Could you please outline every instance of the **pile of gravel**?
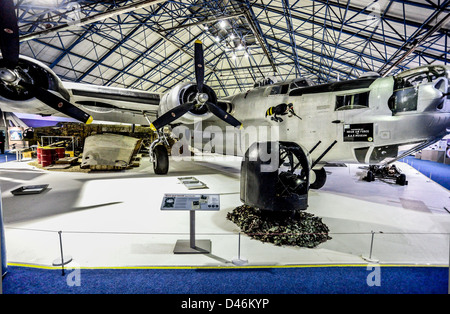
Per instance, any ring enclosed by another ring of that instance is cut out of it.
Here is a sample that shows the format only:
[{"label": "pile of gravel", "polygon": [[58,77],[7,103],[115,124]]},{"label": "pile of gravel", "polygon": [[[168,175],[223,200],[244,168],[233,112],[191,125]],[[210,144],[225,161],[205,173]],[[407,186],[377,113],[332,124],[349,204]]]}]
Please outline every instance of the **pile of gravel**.
[{"label": "pile of gravel", "polygon": [[328,235],[329,229],[323,222],[321,218],[317,217],[312,214],[301,211],[290,212],[274,212],[262,211],[256,208],[245,205],[242,205],[227,214],[227,219],[239,226],[244,233],[255,239],[265,242],[269,242],[279,246],[286,245],[313,248],[326,241],[332,238]]}]

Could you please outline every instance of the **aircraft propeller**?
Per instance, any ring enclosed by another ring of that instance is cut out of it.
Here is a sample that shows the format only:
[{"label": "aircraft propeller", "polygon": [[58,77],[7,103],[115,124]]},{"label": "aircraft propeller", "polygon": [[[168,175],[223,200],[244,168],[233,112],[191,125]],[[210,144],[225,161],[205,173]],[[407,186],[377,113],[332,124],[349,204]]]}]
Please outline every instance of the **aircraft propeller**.
[{"label": "aircraft propeller", "polygon": [[3,58],[5,61],[7,69],[12,70],[18,65],[19,57],[19,46],[18,25],[18,21],[15,13],[13,0],[4,0],[0,2],[0,47],[2,54]]},{"label": "aircraft propeller", "polygon": [[55,94],[48,90],[38,86],[22,78],[17,69],[19,65],[19,35],[18,20],[15,13],[15,9],[13,0],[0,0],[0,49],[2,54],[3,62],[5,68],[0,69],[0,78],[4,83],[16,88],[24,88],[35,97],[50,107],[70,117],[87,124],[91,123],[93,119],[90,115],[80,109],[65,99]]},{"label": "aircraft propeller", "polygon": [[204,56],[202,44],[201,40],[197,40],[194,47],[195,49],[194,55],[195,69],[195,74],[197,89],[197,94],[194,100],[176,107],[165,113],[154,121],[150,126],[151,129],[155,131],[174,121],[189,111],[201,106],[205,105],[210,112],[227,123],[233,126],[242,128],[242,123],[222,109],[217,104],[210,101],[208,95],[203,92],[204,80]]}]

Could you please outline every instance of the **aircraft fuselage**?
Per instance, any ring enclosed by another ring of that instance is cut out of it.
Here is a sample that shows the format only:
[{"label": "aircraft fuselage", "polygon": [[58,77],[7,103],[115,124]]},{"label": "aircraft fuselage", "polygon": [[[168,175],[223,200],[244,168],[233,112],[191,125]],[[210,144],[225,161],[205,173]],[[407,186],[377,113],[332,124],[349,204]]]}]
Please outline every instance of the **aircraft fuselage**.
[{"label": "aircraft fuselage", "polygon": [[[222,141],[212,140],[216,152],[229,153],[229,144],[234,142],[236,146],[235,155],[242,155],[256,137],[259,142],[268,138],[297,143],[309,150],[321,141],[321,148],[314,151],[311,156],[314,161],[334,140],[338,141],[321,162],[378,163],[387,158],[398,156],[398,146],[440,139],[447,134],[450,123],[450,101],[446,95],[448,87],[449,68],[439,67],[436,77],[430,77],[413,86],[400,86],[398,80],[412,79],[417,76],[426,75],[435,72],[435,67],[425,67],[422,71],[417,69],[404,72],[399,76],[380,78],[369,77],[356,80],[313,86],[308,86],[288,89],[285,83],[263,86],[221,100],[233,103],[233,116],[243,123],[243,130],[232,129],[235,133],[225,132],[226,126],[222,121],[214,118],[202,121],[202,130],[211,130],[212,126],[219,126],[224,135],[224,147],[219,147]],[[268,109],[281,103],[292,104],[296,115],[281,115],[282,121],[276,121],[269,116],[265,116]],[[203,134],[204,139],[218,137]]]}]

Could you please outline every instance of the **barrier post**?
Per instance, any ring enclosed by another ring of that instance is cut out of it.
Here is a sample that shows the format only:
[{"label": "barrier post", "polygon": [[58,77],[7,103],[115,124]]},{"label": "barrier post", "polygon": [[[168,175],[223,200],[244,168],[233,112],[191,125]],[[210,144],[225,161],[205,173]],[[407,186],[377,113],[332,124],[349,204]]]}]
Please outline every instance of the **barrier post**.
[{"label": "barrier post", "polygon": [[61,266],[62,268],[62,276],[66,275],[65,274],[64,265],[69,263],[72,261],[72,257],[70,256],[64,256],[63,252],[62,235],[62,231],[58,231],[60,247],[60,250],[61,258],[53,261],[53,266]]},{"label": "barrier post", "polygon": [[233,265],[242,266],[248,263],[248,260],[244,258],[241,258],[240,253],[241,236],[241,232],[239,232],[238,237],[238,257],[232,260]]},{"label": "barrier post", "polygon": [[370,250],[369,257],[360,256],[363,258],[363,259],[369,262],[374,263],[378,263],[379,261],[378,259],[374,259],[372,256],[373,245],[374,241],[374,236],[375,232],[373,231],[371,231],[371,239]]}]

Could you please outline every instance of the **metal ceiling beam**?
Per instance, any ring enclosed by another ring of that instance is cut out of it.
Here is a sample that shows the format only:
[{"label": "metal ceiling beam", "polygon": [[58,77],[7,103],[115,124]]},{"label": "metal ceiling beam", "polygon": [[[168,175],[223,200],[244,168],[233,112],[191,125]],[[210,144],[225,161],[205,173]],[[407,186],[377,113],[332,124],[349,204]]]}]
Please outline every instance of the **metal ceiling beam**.
[{"label": "metal ceiling beam", "polygon": [[206,24],[214,23],[220,20],[225,20],[239,17],[244,16],[244,12],[238,12],[238,13],[227,15],[219,16],[201,21],[196,22],[183,25],[179,25],[174,27],[162,29],[161,31],[163,31],[167,32],[175,30],[199,25]]},{"label": "metal ceiling beam", "polygon": [[[191,70],[186,71],[185,75],[181,77],[178,81],[174,82],[171,87],[172,87],[188,78],[190,76],[194,74],[193,67]],[[192,59],[185,62],[181,65],[178,67],[183,68],[189,65],[193,61]],[[167,78],[160,79],[157,83],[159,84],[163,84],[164,86],[165,80],[166,82],[169,78],[165,77]],[[203,49],[205,52],[209,50],[210,50],[211,47],[215,45],[214,42],[213,44]],[[222,54],[220,54],[211,60],[207,61],[210,63],[216,59],[218,57],[222,56],[223,52]],[[215,73],[217,71],[212,71],[212,73]],[[187,42],[186,45],[188,44]],[[206,64],[206,59],[205,62]]]},{"label": "metal ceiling beam", "polygon": [[[442,26],[431,34],[433,23],[421,23],[413,21],[406,9],[422,10],[427,9],[435,11],[444,0],[433,1],[439,3],[434,6],[432,2],[418,2],[399,0],[390,0],[389,4],[396,3],[403,4],[403,13],[399,10],[397,15],[389,14],[385,17],[381,17],[382,24],[378,30],[357,29],[364,21],[364,17],[372,12],[367,8],[363,8],[350,5],[350,1],[312,0],[311,5],[303,5],[298,1],[293,5],[289,6],[288,0],[281,0],[271,1],[267,7],[259,1],[241,0],[236,0],[232,3],[240,3],[239,7],[248,10],[247,14],[239,13],[227,18],[238,17],[244,15],[246,20],[259,44],[255,46],[260,53],[261,61],[260,67],[264,68],[264,76],[271,67],[275,72],[281,71],[283,75],[292,76],[295,68],[301,67],[302,71],[306,70],[312,77],[317,76],[325,80],[326,74],[338,73],[349,78],[356,75],[360,71],[370,70],[388,62],[399,61],[398,56],[404,54],[400,63],[411,62],[416,63],[420,57],[429,58],[426,62],[434,62],[431,60],[442,60],[447,57],[447,44],[443,55],[442,41],[448,37],[448,31]],[[170,88],[173,82],[180,81],[190,75],[189,68],[192,64],[192,60],[186,60],[180,67],[176,59],[184,53],[192,57],[191,49],[184,42],[178,41],[188,36],[176,38],[162,31],[162,27],[158,28],[158,23],[172,26],[183,18],[187,18],[188,24],[174,26],[163,31],[172,31],[190,26],[212,23],[225,17],[217,17],[213,19],[200,21],[196,17],[200,12],[185,12],[185,6],[193,5],[191,1],[176,1],[164,1],[175,4],[173,9],[167,9],[156,18],[157,22],[145,26],[154,32],[157,30],[159,39],[148,48],[143,45],[133,48],[124,41],[119,42],[105,31],[104,35],[109,42],[116,43],[112,50],[122,47],[128,51],[135,51],[138,57],[127,65],[123,65],[121,70],[110,66],[104,66],[115,71],[112,79],[105,79],[109,84],[114,79],[126,74],[136,79],[133,84],[142,82],[146,88],[150,84],[164,88]],[[234,67],[234,62],[228,61],[231,68],[218,70],[226,75],[233,75],[236,79],[236,84],[230,81],[230,85],[242,88],[248,85],[244,80],[249,74],[244,72],[250,67]],[[158,64],[142,76],[132,74],[133,66],[139,63],[144,64],[145,60],[151,60]],[[155,47],[161,47],[165,41],[178,48],[173,52],[159,53],[154,57],[148,54]],[[420,42],[416,42],[417,47],[402,45],[410,32],[409,27],[415,28]],[[58,59],[50,60],[56,66],[64,55],[77,55],[71,52],[72,48],[85,42],[73,37],[74,43],[67,47]],[[210,54],[209,64],[215,71],[224,64],[218,62],[227,54],[223,51],[220,55]],[[138,18],[134,17],[137,21],[127,19],[123,26],[131,30],[137,22],[145,18],[146,11],[141,9],[141,13],[137,13]],[[216,78],[223,90],[226,95],[228,93],[219,78],[218,73],[210,72],[204,77],[212,79],[216,86]],[[319,31],[333,30],[336,35],[330,34],[323,38],[317,37],[317,26],[321,27]],[[318,66],[311,61],[308,56],[315,56],[323,58],[322,68],[318,70]],[[111,13],[133,5],[126,5],[122,7],[92,16],[102,21],[110,17],[97,17],[102,14]],[[101,65],[107,57],[100,55],[98,60],[83,59],[91,61],[94,67]],[[318,48],[310,48],[311,41],[320,45],[327,50],[322,54],[318,53]],[[151,0],[137,2],[136,5],[145,3],[149,6],[163,1]],[[107,27],[114,28],[119,22],[114,20],[105,21]],[[361,44],[358,52],[348,46],[348,42]],[[351,12],[352,17],[346,20],[341,18],[345,10]],[[95,22],[82,19],[84,25],[95,26]],[[326,5],[331,15],[324,17],[322,13]],[[385,47],[394,49],[399,53],[394,57]],[[158,71],[165,73],[173,71],[172,75],[155,76]],[[416,59],[415,54],[411,55],[419,46],[421,51]],[[57,48],[42,41],[36,41],[40,44],[53,48]],[[259,14],[259,9],[269,12],[265,21],[263,12]],[[341,63],[341,54],[351,58]],[[203,33],[192,34],[193,29],[188,31],[190,35],[199,36]],[[304,32],[313,26],[313,34]],[[112,13],[116,15],[127,13],[123,11]],[[49,33],[55,31],[56,27],[45,31]],[[443,10],[443,15],[449,12],[448,7]],[[408,25],[408,34],[402,32]],[[90,74],[95,79],[103,79],[95,75]],[[76,36],[76,33],[69,32],[65,34]],[[336,40],[342,35],[347,39]],[[224,10],[218,10],[219,14],[223,15]],[[125,53],[116,52],[120,55],[125,57]],[[169,23],[171,17],[175,23]],[[27,35],[34,36],[40,32]],[[298,48],[299,54],[294,58]],[[210,47],[216,47],[214,42]],[[90,73],[84,73],[87,78]],[[211,12],[211,16],[218,16]],[[362,22],[358,20],[362,15]],[[280,64],[287,65],[283,68]],[[204,18],[209,15],[203,14]],[[69,27],[74,25],[65,24]],[[433,47],[434,42],[438,43]],[[36,52],[41,48],[37,47]]]},{"label": "metal ceiling beam", "polygon": [[[419,47],[432,35],[441,29],[450,19],[450,12],[435,25],[431,28],[430,22],[438,18],[438,17],[447,7],[450,3],[450,0],[446,0],[441,6],[438,10],[436,10],[427,20],[425,23],[427,24],[422,27],[426,29],[429,28],[423,35],[418,31],[412,36],[408,40],[409,43],[412,43],[411,47],[391,65],[389,65],[390,61],[397,57],[400,53],[400,49],[382,66],[378,72],[383,76],[387,75],[413,52]],[[417,37],[421,36],[420,38]]]},{"label": "metal ceiling beam", "polygon": [[[70,45],[64,52],[60,54],[50,66],[50,68],[52,68],[60,62],[67,54],[72,49],[80,43],[86,36],[92,32],[95,25],[94,23],[91,23],[85,31],[72,43]],[[142,24],[141,22],[132,32],[139,28]],[[113,9],[112,5],[111,7],[111,11]],[[159,9],[155,11],[155,14]],[[143,21],[146,22],[146,21],[147,20]]]},{"label": "metal ceiling beam", "polygon": [[[369,69],[368,69],[337,59],[333,61],[346,67],[364,72],[367,72],[371,70]],[[333,60],[333,58],[329,56],[325,55],[322,55],[319,53],[303,47],[297,45],[297,49],[306,53],[314,55],[318,57],[322,57],[327,60],[329,61]],[[290,43],[283,40],[282,40],[268,36],[267,37],[268,40],[276,42],[285,46],[286,46],[290,47]],[[329,69],[331,71],[336,69]]]},{"label": "metal ceiling beam", "polygon": [[[402,42],[401,40],[388,35],[383,29],[380,33],[375,33],[375,29],[369,36],[362,34],[367,31],[362,28],[357,28],[350,23],[346,23],[345,27],[340,27],[339,34],[345,34],[356,39],[361,39],[366,41],[364,47],[370,45],[371,51],[367,52],[367,49],[359,51],[352,50],[343,43],[338,45],[341,50],[358,55],[352,68],[358,70],[359,63],[365,63],[368,71],[377,69],[373,64],[374,60],[382,64],[384,64],[388,58],[387,51],[382,52],[378,48],[384,46],[399,49],[400,44],[394,44],[395,41]],[[305,23],[311,23],[308,25],[318,25],[320,29],[333,28],[333,23],[319,16],[315,16],[315,11],[310,14],[315,17],[312,21],[310,16],[305,17],[299,16],[307,13],[299,11],[299,7],[291,9],[291,15],[293,19],[302,23],[297,29],[301,29]],[[442,52],[438,55],[434,54],[435,51],[442,51],[430,45],[424,49],[420,54],[433,60],[445,61]],[[254,3],[252,7],[282,15],[283,11],[279,8],[271,6],[264,6],[259,3]],[[281,32],[283,29],[277,25],[276,26],[259,21],[260,24],[272,28],[278,28]],[[326,46],[333,45],[331,42],[322,41],[318,43]],[[301,33],[296,33],[297,38],[299,37],[307,38],[307,36]],[[317,43],[318,39],[309,36],[309,40]],[[342,5],[338,8],[347,11],[346,5]],[[402,51],[406,51],[407,47],[401,47]],[[439,33],[438,36],[446,36],[447,32],[443,35]],[[376,35],[381,38],[375,38],[374,35]],[[314,54],[320,58],[321,55]],[[276,38],[275,34],[272,38]],[[372,66],[368,65],[372,62]],[[321,6],[319,9],[325,7]],[[382,17],[384,18],[384,13]]]},{"label": "metal ceiling beam", "polygon": [[122,14],[128,13],[137,10],[166,1],[167,0],[145,0],[127,5],[91,16],[83,18],[75,22],[67,23],[50,28],[49,29],[36,32],[21,36],[20,38],[20,42],[31,40],[54,32],[59,32],[68,30],[74,27],[79,27],[94,23],[108,19],[116,16]]},{"label": "metal ceiling beam", "polygon": [[[183,50],[179,49],[174,52],[161,61],[143,76],[144,77],[149,77],[153,76],[155,72],[159,71],[161,67],[165,68],[169,67],[168,66],[164,64],[169,61],[173,58],[177,56],[178,54],[183,53],[186,51],[185,47],[192,43],[186,42],[182,47]],[[194,59],[192,57],[190,53],[189,55],[191,58],[180,66],[177,66],[178,74],[179,72],[181,76],[185,73],[183,70],[186,64],[193,62]],[[166,86],[165,83],[160,83],[167,79],[170,77],[165,77],[156,82],[156,84],[160,86],[164,86],[164,88],[169,89],[174,86]],[[130,84],[130,87],[133,87],[140,80],[135,80],[134,82]],[[192,39],[194,40],[198,38],[201,34],[201,33]],[[193,72],[192,71],[188,71],[188,72],[190,76]],[[164,38],[160,37],[162,41],[165,41]],[[205,67],[208,68],[208,65],[207,67],[205,63]],[[210,72],[214,72],[216,71],[212,71]]]},{"label": "metal ceiling beam", "polygon": [[[36,41],[43,45],[59,51],[64,51],[64,49],[48,43],[43,42],[38,39],[35,39],[35,41]],[[72,51],[70,51],[69,54],[81,59],[88,61],[92,63],[95,63],[95,60],[90,59],[84,56],[82,56]],[[102,66],[103,66],[114,71],[118,71],[120,72],[121,70],[105,64],[102,64]],[[142,78],[137,76],[137,75],[130,73],[126,73],[129,75],[137,78],[142,79]],[[154,82],[148,81],[147,82],[154,84]],[[99,78],[97,77],[93,76],[96,78]],[[164,86],[163,86],[161,87],[166,87]]]},{"label": "metal ceiling beam", "polygon": [[[353,54],[367,58],[372,58],[376,61],[382,63],[386,61],[380,58],[353,50],[353,49],[342,46],[336,46],[341,50],[347,54]],[[317,43],[323,46],[327,46],[334,47],[337,45],[326,40],[314,38]],[[317,56],[322,56],[314,51],[303,48],[297,41],[296,45],[299,47],[297,48],[307,53],[312,53]],[[306,40],[314,40],[311,36],[306,35],[297,33],[297,37],[302,38]],[[276,26],[272,25],[273,28],[280,31],[284,31],[280,26]],[[332,56],[324,56],[330,61],[332,61],[336,58]],[[261,25],[266,26],[270,25],[265,22],[260,22]],[[274,37],[268,36],[269,39],[277,39]]]},{"label": "metal ceiling beam", "polygon": [[136,33],[140,27],[139,25],[138,27],[137,27],[131,31],[111,48],[111,49],[97,60],[94,63],[90,68],[83,72],[85,73],[77,79],[77,83],[81,81],[87,76],[96,68],[101,64],[110,56],[114,53],[115,53],[117,49],[119,49],[122,45],[124,43]]},{"label": "metal ceiling beam", "polygon": [[[397,17],[391,14],[386,14],[382,19],[386,21],[390,21],[418,28],[422,27],[423,25],[422,23],[414,21],[410,19],[403,18]],[[334,2],[326,0],[311,0],[313,1],[328,6],[340,8],[344,10],[346,9],[347,5],[343,3],[339,2]],[[363,8],[357,7],[350,5],[347,10],[357,13],[363,13],[368,15],[375,13],[367,8],[368,7]],[[406,5],[410,5],[409,1],[400,1]],[[434,11],[436,8],[429,6],[429,9]],[[368,5],[373,2],[367,1]],[[400,2],[395,0],[389,0],[393,1]],[[444,33],[444,29],[442,32]]]},{"label": "metal ceiling beam", "polygon": [[[400,44],[396,44],[394,41],[402,42],[399,38],[395,38],[384,33],[379,35],[383,36],[383,39],[373,38],[374,33],[371,33],[371,36],[367,36],[362,34],[364,29],[348,25],[346,27],[341,29],[342,34],[361,39],[392,48],[398,49]],[[299,15],[300,14],[305,14],[304,12],[300,12],[296,9],[292,8],[291,13],[292,19],[300,21],[303,23],[309,23],[314,26],[318,26],[322,28],[332,28],[332,24],[328,22],[322,17],[314,16],[314,21],[309,18],[303,17]],[[256,8],[278,14],[283,15],[283,11],[279,9],[272,7],[267,7],[257,3],[254,3],[252,6]],[[434,55],[430,53],[427,53],[426,56],[434,59],[439,60],[439,56]],[[345,9],[346,5],[340,8]],[[295,34],[299,37],[299,32]],[[406,52],[406,47],[402,49]],[[294,14],[293,12],[298,13],[298,14]],[[314,40],[318,40],[315,37]],[[271,27],[273,25],[268,25]],[[386,63],[387,56],[385,61]]]},{"label": "metal ceiling beam", "polygon": [[261,29],[256,21],[257,20],[251,8],[251,4],[247,0],[244,2],[246,2],[248,10],[245,10],[244,13],[246,20],[259,43],[265,54],[272,67],[273,71],[276,73],[278,72],[274,62],[272,54],[270,52],[267,47],[268,45],[263,36]]},{"label": "metal ceiling beam", "polygon": [[301,71],[298,60],[299,59],[296,47],[295,33],[296,33],[293,26],[292,17],[289,2],[289,0],[281,0],[284,12],[284,15],[289,36],[292,48],[293,57],[295,66],[296,72],[298,76],[301,76]]},{"label": "metal ceiling beam", "polygon": [[88,29],[81,35],[67,48],[48,66],[51,68],[52,68],[58,64],[71,50],[81,42],[92,29],[94,25],[90,25]]},{"label": "metal ceiling beam", "polygon": [[87,70],[85,72],[82,76],[77,79],[77,82],[81,81],[103,62],[105,60],[110,56],[135,34],[140,28],[144,25],[154,16],[153,14],[149,14],[145,19],[141,21],[137,20],[138,22],[136,27],[135,27],[129,32],[118,42],[111,48]]},{"label": "metal ceiling beam", "polygon": [[[195,58],[194,55],[184,48],[185,45],[182,46],[177,43],[171,39],[157,31],[154,30],[154,33],[161,38],[170,43],[185,54],[192,58],[193,59]],[[215,70],[214,68],[206,64],[205,63],[205,68],[209,69],[210,71],[214,72]]]}]

